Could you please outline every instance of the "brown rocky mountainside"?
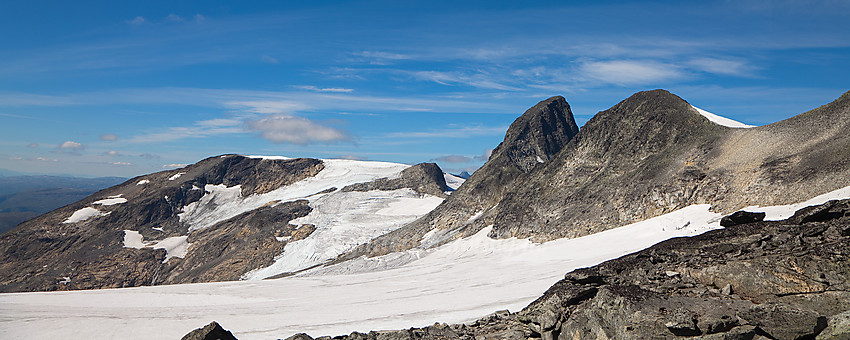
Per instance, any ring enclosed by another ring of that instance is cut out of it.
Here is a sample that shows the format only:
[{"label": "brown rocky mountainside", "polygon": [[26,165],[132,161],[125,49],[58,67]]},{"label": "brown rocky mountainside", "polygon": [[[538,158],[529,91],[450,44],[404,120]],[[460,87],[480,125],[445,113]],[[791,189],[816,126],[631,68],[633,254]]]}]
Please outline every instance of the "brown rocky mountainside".
[{"label": "brown rocky mountainside", "polygon": [[[785,221],[760,221],[764,216],[748,216],[755,222],[736,224],[735,219],[724,219],[725,228],[693,237],[671,239],[639,252],[589,268],[579,269],[568,274],[527,307],[517,313],[499,312],[469,324],[452,325],[438,324],[428,327],[394,331],[377,331],[333,337],[340,340],[415,339],[670,339],[683,337],[697,339],[850,339],[850,199],[802,209]],[[292,340],[314,339],[304,333],[288,338]]]},{"label": "brown rocky mountainside", "polygon": [[[752,205],[773,205],[794,203],[850,185],[850,95],[850,91],[829,104],[780,122],[755,128],[729,128],[711,122],[684,100],[664,90],[637,93],[607,110],[598,113],[576,133],[571,124],[551,123],[573,121],[568,104],[558,97],[541,102],[515,121],[504,140],[485,165],[471,176],[463,186],[437,208],[419,220],[362,246],[337,260],[346,260],[363,255],[376,256],[416,247],[432,247],[460,237],[472,235],[488,225],[494,225],[490,236],[496,238],[516,237],[542,241],[587,235],[660,215],[694,204],[711,203],[715,211],[727,213]],[[422,236],[434,229],[438,229],[439,241],[421,245]],[[533,145],[518,149],[511,145]],[[559,136],[538,137],[555,133]]]},{"label": "brown rocky mountainside", "polygon": [[538,167],[540,163],[552,160],[561,150],[579,131],[569,105],[563,97],[557,96],[542,101],[528,110],[511,124],[502,143],[494,149],[488,161],[465,181],[463,185],[436,209],[420,219],[402,228],[378,238],[343,257],[339,260],[355,258],[363,254],[380,255],[412,248],[418,246],[422,236],[434,227],[450,230],[463,228],[471,216],[478,212],[487,210],[498,204],[505,194],[513,190],[516,182]]},{"label": "brown rocky mountainside", "polygon": [[[266,193],[316,175],[325,168],[324,162],[316,159],[265,159],[230,155],[209,158],[181,169],[165,171],[134,178],[124,183],[98,192],[84,199],[35,218],[0,236],[0,253],[4,259],[0,266],[0,292],[112,288],[163,284],[238,280],[245,272],[271,265],[287,243],[308,237],[318,226],[308,224],[297,226],[288,222],[311,213],[311,209],[306,200],[283,202],[275,201],[197,230],[181,221],[179,215],[188,204],[199,201],[206,195],[217,195],[204,190],[206,185],[240,186],[242,197]],[[425,163],[406,168],[394,179],[384,178],[362,184],[372,190],[388,190],[408,187],[419,193],[443,196],[447,189],[442,171],[434,163]],[[163,241],[163,247],[146,246],[139,249],[126,247],[127,237],[137,235],[149,245]],[[184,256],[168,257],[168,247],[182,244],[189,247]],[[202,209],[217,210],[216,200],[210,200]],[[90,217],[73,220],[74,215],[89,211]],[[343,189],[330,187],[327,192]]]}]

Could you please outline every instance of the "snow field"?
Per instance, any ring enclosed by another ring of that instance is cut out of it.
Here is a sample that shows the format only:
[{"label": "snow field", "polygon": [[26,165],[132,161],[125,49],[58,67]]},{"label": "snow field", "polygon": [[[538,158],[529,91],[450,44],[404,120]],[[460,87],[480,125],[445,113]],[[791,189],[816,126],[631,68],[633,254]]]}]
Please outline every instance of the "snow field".
[{"label": "snow field", "polygon": [[[369,259],[363,258],[331,267],[339,272],[356,271],[361,273],[341,275],[328,271],[312,273],[321,276],[291,277],[273,280],[231,282],[65,292],[0,294],[0,332],[10,338],[52,338],[71,335],[80,338],[107,339],[177,338],[215,319],[242,340],[286,338],[296,332],[307,332],[314,336],[345,334],[355,331],[410,328],[441,322],[454,323],[471,321],[501,309],[519,310],[535,299],[566,273],[577,268],[590,266],[636,251],[673,237],[695,235],[718,227],[720,215],[709,211],[709,205],[695,205],[648,220],[580,238],[557,240],[541,244],[518,239],[495,240],[487,238],[488,228],[471,237],[454,241],[435,249],[410,251]],[[850,197],[849,187],[816,198],[820,201]],[[790,205],[782,207],[765,207],[758,210],[788,213],[799,206]]]},{"label": "snow field", "polygon": [[89,219],[95,217],[104,216],[109,214],[110,212],[104,213],[94,208],[90,207],[84,207],[74,212],[69,218],[61,223],[67,224],[81,222]]},{"label": "snow field", "polygon": [[138,231],[128,230],[124,230],[123,247],[128,248],[140,249],[144,248],[161,249],[165,249],[167,253],[163,263],[167,262],[172,257],[184,258],[186,255],[191,244],[187,242],[188,236],[183,236],[171,237],[158,241],[151,241],[145,242],[143,237]]},{"label": "snow field", "polygon": [[223,185],[206,185],[205,190],[209,192],[198,201],[187,205],[179,215],[180,221],[190,225],[190,230],[201,229],[248,211],[253,210],[275,200],[283,202],[309,198],[324,190],[334,187],[338,189],[351,184],[370,181],[384,177],[394,178],[409,165],[393,163],[329,159],[323,160],[325,168],[316,175],[265,194],[242,197],[238,186],[228,188]]},{"label": "snow field", "polygon": [[257,280],[273,276],[281,273],[298,271],[322,263],[374,238],[396,229],[424,215],[441,203],[443,199],[429,195],[421,195],[409,188],[389,191],[349,192],[338,191],[318,198],[310,202],[312,210],[307,216],[290,221],[294,225],[312,224],[318,227],[308,238],[288,243],[285,247],[284,253],[277,257],[275,263],[268,267],[255,270],[245,274],[242,279]]},{"label": "snow field", "polygon": [[700,114],[716,124],[732,128],[751,128],[756,126],[746,124],[724,117],[720,116],[693,106],[690,106],[693,108]]}]

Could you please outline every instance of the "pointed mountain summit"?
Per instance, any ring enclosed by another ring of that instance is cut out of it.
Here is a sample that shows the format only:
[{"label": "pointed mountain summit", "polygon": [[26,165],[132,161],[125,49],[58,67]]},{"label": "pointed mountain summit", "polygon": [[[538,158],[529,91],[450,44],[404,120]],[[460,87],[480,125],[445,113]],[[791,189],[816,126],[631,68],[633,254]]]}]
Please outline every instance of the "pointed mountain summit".
[{"label": "pointed mountain summit", "polygon": [[804,201],[812,197],[850,185],[850,138],[843,128],[849,120],[840,118],[850,116],[850,95],[846,94],[834,102],[785,121],[761,127],[744,128],[745,124],[721,125],[679,97],[664,89],[636,93],[607,110],[599,112],[576,133],[571,112],[562,97],[550,98],[531,108],[513,123],[505,138],[484,166],[473,174],[453,195],[434,210],[413,223],[378,238],[339,258],[338,262],[365,255],[376,256],[418,247],[429,248],[473,234],[490,225],[494,226],[489,236],[496,238],[530,238],[537,242],[588,235],[664,214],[695,204],[711,204],[716,211],[728,213],[752,205],[778,205]]},{"label": "pointed mountain summit", "polygon": [[[416,221],[404,227],[377,238],[338,259],[342,261],[365,255],[376,256],[409,249],[422,245],[432,246],[444,243],[458,237],[468,236],[473,234],[492,222],[493,215],[489,214],[507,192],[511,191],[517,181],[555,157],[579,131],[568,103],[563,96],[555,96],[540,102],[526,111],[511,124],[503,141],[493,151],[487,162],[473,174],[435,210]],[[426,233],[436,228],[437,232],[424,239]]]},{"label": "pointed mountain summit", "polygon": [[494,157],[505,157],[522,172],[527,173],[536,165],[549,160],[561,150],[565,144],[579,132],[568,103],[562,96],[555,96],[541,102],[529,109],[512,123],[507,132],[504,140],[493,152]]}]

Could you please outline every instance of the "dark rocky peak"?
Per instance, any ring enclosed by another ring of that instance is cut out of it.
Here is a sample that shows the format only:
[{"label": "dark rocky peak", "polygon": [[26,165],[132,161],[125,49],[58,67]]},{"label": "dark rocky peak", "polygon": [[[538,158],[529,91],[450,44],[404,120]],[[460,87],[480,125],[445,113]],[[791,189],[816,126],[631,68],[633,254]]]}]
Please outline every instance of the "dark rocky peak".
[{"label": "dark rocky peak", "polygon": [[254,158],[237,155],[222,155],[208,158],[182,169],[171,171],[175,173],[183,172],[187,174],[186,179],[194,179],[193,183],[202,188],[207,184],[223,184],[229,187],[241,184],[243,195],[260,194],[269,192],[282,186],[296,182],[307,177],[312,177],[324,168],[322,161],[317,159],[304,158],[284,159],[272,159]]},{"label": "dark rocky peak", "polygon": [[507,132],[504,141],[492,152],[495,157],[507,157],[511,163],[523,172],[527,173],[538,163],[550,160],[557,153],[579,132],[568,103],[562,96],[555,96],[541,102],[529,109],[512,123]]},{"label": "dark rocky peak", "polygon": [[668,91],[658,90],[638,92],[607,110],[600,112],[587,122],[576,139],[578,145],[599,148],[595,151],[603,153],[614,153],[619,157],[654,153],[664,146],[681,142],[684,139],[690,139],[708,134],[717,136],[725,133],[729,128],[715,124],[698,113],[684,100]]}]

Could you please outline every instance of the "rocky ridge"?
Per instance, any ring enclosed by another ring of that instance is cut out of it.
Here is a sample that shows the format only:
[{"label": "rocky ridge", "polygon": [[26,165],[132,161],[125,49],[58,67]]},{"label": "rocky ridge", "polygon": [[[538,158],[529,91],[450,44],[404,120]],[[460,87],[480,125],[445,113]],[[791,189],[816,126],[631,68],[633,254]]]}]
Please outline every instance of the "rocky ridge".
[{"label": "rocky ridge", "polygon": [[[308,224],[294,226],[290,221],[308,215],[312,210],[306,200],[275,201],[207,226],[188,225],[180,216],[185,208],[201,201],[203,197],[220,194],[207,191],[208,185],[239,189],[236,195],[247,198],[261,195],[317,175],[326,168],[323,161],[315,159],[268,159],[235,155],[224,155],[208,158],[187,167],[136,177],[121,184],[98,192],[80,201],[35,218],[0,236],[0,250],[5,260],[0,266],[0,291],[40,291],[130,287],[146,285],[237,280],[246,272],[271,265],[287,244],[310,236],[317,226]],[[388,190],[387,185],[397,188],[409,188],[423,195],[444,195],[447,188],[441,170],[434,164],[422,164],[404,169],[397,179],[379,179],[371,183],[382,184],[365,190]],[[217,200],[209,200],[202,209],[218,209]],[[330,187],[323,191],[309,194],[320,195],[341,189]],[[128,238],[138,237],[137,244],[128,248]],[[390,165],[398,168],[404,165]]]},{"label": "rocky ridge", "polygon": [[[687,238],[671,239],[639,252],[592,267],[570,272],[535,301],[518,313],[498,312],[470,324],[449,325],[445,324],[395,331],[377,331],[338,336],[331,339],[668,339],[684,337],[701,339],[850,339],[850,220],[850,200],[841,200],[799,210],[793,217],[783,221],[761,221],[758,215],[738,214],[738,218],[726,219],[726,228]],[[304,333],[288,339],[314,339]],[[751,222],[739,224],[743,215]]]},{"label": "rocky ridge", "polygon": [[[372,257],[418,247],[427,248],[476,233],[487,226],[494,225],[490,236],[496,238],[518,237],[540,242],[566,237],[579,237],[661,215],[694,204],[712,204],[714,210],[727,214],[750,205],[777,205],[793,203],[850,185],[850,138],[846,132],[850,125],[850,91],[829,104],[777,123],[748,129],[731,128],[711,122],[686,101],[664,90],[638,92],[607,110],[598,113],[576,133],[571,124],[552,124],[548,122],[573,122],[568,104],[558,96],[540,103],[517,119],[487,163],[438,208],[415,222],[372,241],[339,258],[338,262],[365,255]],[[422,243],[423,235],[436,231],[441,241]],[[554,133],[557,137],[539,138]]]},{"label": "rocky ridge", "polygon": [[[376,256],[409,249],[417,246],[424,235],[433,228],[452,230],[466,227],[471,217],[478,213],[489,214],[489,210],[497,204],[516,185],[517,181],[542,163],[553,159],[579,130],[576,124],[569,105],[563,97],[555,96],[542,101],[529,109],[511,124],[502,143],[494,149],[487,162],[470,176],[450,197],[430,213],[402,228],[377,238],[371,242],[341,257],[338,262],[358,257],[362,255]],[[447,237],[434,245],[449,241],[452,237]],[[475,234],[471,231],[462,235]]]}]

